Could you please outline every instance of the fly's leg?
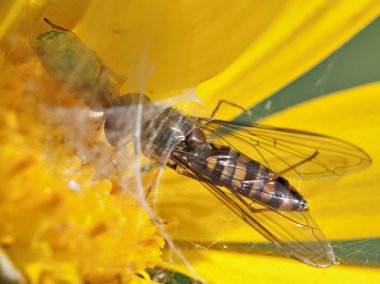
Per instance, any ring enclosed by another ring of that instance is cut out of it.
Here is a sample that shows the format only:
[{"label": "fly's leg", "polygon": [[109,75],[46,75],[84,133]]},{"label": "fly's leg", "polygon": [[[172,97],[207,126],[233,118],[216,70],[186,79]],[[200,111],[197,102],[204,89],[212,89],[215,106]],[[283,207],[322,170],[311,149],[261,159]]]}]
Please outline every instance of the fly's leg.
[{"label": "fly's leg", "polygon": [[295,168],[311,160],[316,157],[319,153],[317,149],[313,154],[301,161],[293,165],[291,165],[277,174],[282,175],[287,172],[291,170],[293,170],[297,172]]},{"label": "fly's leg", "polygon": [[218,104],[216,106],[211,115],[211,118],[215,118],[214,117],[219,109],[223,103],[240,109],[244,112],[249,116],[252,116],[252,113],[247,109],[237,104],[221,99],[223,100],[219,100]]},{"label": "fly's leg", "polygon": [[64,31],[71,32],[71,31],[67,29],[54,24],[55,23],[52,23],[49,19],[45,18],[44,17],[44,21],[48,24],[54,29],[60,31]]},{"label": "fly's leg", "polygon": [[156,186],[159,178],[161,169],[159,169],[155,175],[155,176],[145,195],[146,200],[147,199],[152,191]]},{"label": "fly's leg", "polygon": [[95,120],[96,127],[96,131],[100,131],[101,127],[103,124],[104,120],[104,116],[102,116],[98,118]]},{"label": "fly's leg", "polygon": [[[159,179],[160,173],[162,169],[162,167],[160,167],[154,177],[154,178],[147,191],[145,194],[145,199],[147,200],[151,193],[153,189],[154,188],[155,188]],[[157,224],[155,225],[161,226],[165,226],[169,224],[171,222],[169,221],[168,221],[159,217],[160,216],[152,216],[152,221]],[[145,169],[143,168],[141,168],[142,173],[143,173]],[[155,203],[153,200],[153,204]]]}]

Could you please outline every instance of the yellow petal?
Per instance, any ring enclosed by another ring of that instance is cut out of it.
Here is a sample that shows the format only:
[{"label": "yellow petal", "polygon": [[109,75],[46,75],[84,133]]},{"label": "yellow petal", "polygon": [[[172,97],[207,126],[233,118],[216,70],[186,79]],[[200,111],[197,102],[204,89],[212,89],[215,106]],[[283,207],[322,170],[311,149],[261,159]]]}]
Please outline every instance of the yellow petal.
[{"label": "yellow petal", "polygon": [[[232,5],[228,0],[218,1],[162,1],[122,1],[96,2],[92,4],[86,18],[80,24],[77,30],[85,40],[93,45],[107,64],[128,78],[128,90],[143,92],[163,97],[176,94],[181,90],[194,87],[199,83],[209,78],[219,72],[234,60],[262,31],[276,17],[278,6],[283,6],[282,1],[273,1],[269,4],[258,1],[240,1],[238,5]],[[101,17],[102,21],[93,21],[93,17]]]},{"label": "yellow petal", "polygon": [[[337,179],[308,181],[293,181],[294,185],[310,200],[310,206],[313,217],[325,233],[328,239],[351,239],[356,238],[379,237],[379,230],[375,225],[380,216],[380,209],[377,205],[380,201],[380,195],[372,193],[377,192],[377,175],[380,171],[380,164],[376,158],[380,156],[377,138],[380,134],[379,119],[380,83],[360,87],[323,97],[297,106],[266,119],[263,123],[272,125],[312,131],[329,135],[349,141],[366,150],[374,160],[372,166],[367,170]],[[172,219],[177,219],[178,225],[172,228],[173,236],[178,239],[209,241],[264,241],[262,237],[232,213],[218,200],[197,182],[185,177],[181,177],[173,171],[167,169],[161,188],[158,202],[163,218]]]},{"label": "yellow petal", "polygon": [[[196,89],[201,98],[214,102],[222,98],[238,103],[247,108],[277,91],[321,61],[379,15],[380,11],[380,1],[326,1],[290,1],[285,5],[279,6],[272,20],[259,36],[251,41],[250,45],[236,61],[219,75],[202,84]],[[231,113],[223,112],[218,113],[220,117],[231,118]]]},{"label": "yellow petal", "polygon": [[[117,279],[130,279],[136,273],[161,261],[160,255],[163,242],[145,209],[137,205],[135,197],[118,194],[119,186],[126,186],[124,178],[128,171],[119,169],[110,162],[116,150],[103,141],[96,129],[97,119],[93,117],[85,106],[71,94],[61,89],[47,77],[38,61],[33,57],[25,58],[27,63],[12,63],[9,58],[0,53],[0,165],[0,217],[0,244],[10,261],[32,282],[56,283],[61,282],[74,283],[84,281],[103,283]],[[33,54],[27,46],[15,44],[14,48],[19,48],[27,54]],[[115,164],[122,167],[124,158]]]},{"label": "yellow petal", "polygon": [[0,25],[0,39],[14,22],[22,9],[25,7],[27,1],[26,1],[5,0],[0,2],[0,19],[2,19],[2,21]]},{"label": "yellow petal", "polygon": [[[99,54],[104,63],[125,76],[128,80],[122,91],[137,91],[147,93],[154,97],[166,97],[196,86],[207,79],[213,78],[198,88],[199,96],[212,100],[238,98],[242,105],[249,106],[283,86],[320,61],[378,15],[380,10],[380,2],[371,0],[346,2],[321,0],[305,3],[301,1],[271,1],[263,4],[262,1],[242,1],[237,5],[233,5],[228,1],[205,3],[201,1],[163,3],[157,0],[147,2],[114,0],[109,2],[68,1],[63,4],[59,1],[31,1],[28,9],[29,25],[34,26],[38,23],[38,30],[46,25],[40,20],[43,16],[64,27],[71,28],[77,23],[75,30],[84,41]],[[219,76],[213,77],[223,71]]]},{"label": "yellow petal", "polygon": [[4,19],[0,24],[0,44],[1,52],[7,54],[7,60],[16,63],[24,62],[34,55],[33,51],[28,49],[34,42],[36,37],[44,30],[50,27],[42,20],[45,17],[51,18],[68,28],[72,28],[78,20],[83,15],[89,0],[79,1],[72,1],[46,0],[18,0],[16,1],[1,1],[0,6],[0,15],[4,12]]},{"label": "yellow petal", "polygon": [[[62,25],[68,28],[72,28],[75,24],[83,15],[89,3],[89,0],[81,1],[67,1],[63,2],[58,0],[18,0],[12,1],[6,0],[0,2],[0,14],[2,21],[0,25],[0,40],[5,33],[11,29],[13,34],[16,31],[24,31],[24,35],[28,35],[33,36],[35,31],[47,25],[41,20],[45,17],[52,19],[53,22],[58,22]],[[14,45],[17,42],[13,42]]]},{"label": "yellow petal", "polygon": [[[106,3],[98,1],[91,3],[85,18],[78,24],[76,31],[91,47],[95,48],[106,64],[128,78],[126,91],[145,92],[157,98],[177,94],[182,90],[194,87],[201,82],[219,73],[239,57],[223,76],[217,78],[199,89],[202,96],[209,96],[213,99],[225,96],[231,98],[243,94],[254,94],[261,98],[282,86],[315,64],[349,38],[374,18],[380,9],[378,1],[351,1],[349,6],[345,2],[315,1],[306,3],[299,1],[272,1],[263,3],[262,1],[240,1],[238,5],[231,5],[231,1],[206,2],[202,1],[176,2],[148,1],[149,2],[113,0]],[[235,87],[237,78],[245,78],[241,88],[229,93]],[[273,76],[279,78],[278,83],[272,84]],[[259,82],[272,87],[261,88]],[[248,83],[253,89],[242,88]]]},{"label": "yellow petal", "polygon": [[[227,283],[266,283],[270,284],[275,283],[329,283],[333,284],[342,283],[346,284],[351,283],[355,284],[358,283],[374,284],[379,282],[380,276],[380,270],[369,267],[360,267],[341,265],[336,265],[327,269],[323,269],[311,267],[287,258],[253,255],[223,251],[210,250],[198,250],[184,251],[193,269],[209,283],[216,283],[220,284]],[[188,267],[182,267],[182,272],[189,274]]]}]

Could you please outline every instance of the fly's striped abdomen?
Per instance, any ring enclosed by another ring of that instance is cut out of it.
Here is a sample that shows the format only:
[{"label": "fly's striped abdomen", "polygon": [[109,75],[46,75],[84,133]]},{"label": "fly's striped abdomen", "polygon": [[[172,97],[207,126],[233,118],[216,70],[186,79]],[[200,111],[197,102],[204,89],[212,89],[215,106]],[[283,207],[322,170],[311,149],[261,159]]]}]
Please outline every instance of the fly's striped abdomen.
[{"label": "fly's striped abdomen", "polygon": [[197,149],[194,154],[194,160],[190,159],[191,165],[204,175],[210,182],[216,185],[223,186],[244,196],[252,200],[260,203],[277,210],[291,211],[305,209],[307,203],[303,198],[289,183],[286,179],[271,171],[266,167],[244,155],[226,146],[221,146],[209,143],[206,143],[201,149]]}]

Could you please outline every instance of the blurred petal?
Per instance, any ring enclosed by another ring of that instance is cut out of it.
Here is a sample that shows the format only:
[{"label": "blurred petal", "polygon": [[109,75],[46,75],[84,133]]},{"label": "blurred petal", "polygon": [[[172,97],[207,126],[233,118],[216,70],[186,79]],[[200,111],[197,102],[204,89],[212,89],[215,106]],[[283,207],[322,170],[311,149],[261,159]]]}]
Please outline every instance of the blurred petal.
[{"label": "blurred petal", "polygon": [[0,37],[1,39],[3,35],[9,28],[13,23],[19,14],[21,10],[26,6],[27,0],[22,1],[22,0],[4,0],[0,2],[0,19],[2,19],[2,21],[0,24]]},{"label": "blurred petal", "polygon": [[[64,1],[54,0],[45,0],[40,2],[40,4],[43,8],[43,13],[41,16],[45,17],[58,24],[66,28],[71,29],[82,19],[87,12],[89,6],[92,0],[77,1],[73,0]],[[46,29],[46,23],[42,21],[42,17],[37,20],[39,20],[39,26],[44,26]],[[31,1],[32,4],[35,1]]]},{"label": "blurred petal", "polygon": [[4,19],[0,24],[0,45],[1,51],[7,55],[7,60],[16,63],[24,62],[28,60],[34,55],[33,51],[28,49],[38,35],[49,27],[42,19],[45,17],[51,18],[55,22],[59,22],[63,27],[72,28],[83,14],[90,0],[80,1],[67,1],[63,2],[58,0],[18,0],[16,1],[1,1],[0,6],[0,14],[4,12]]},{"label": "blurred petal", "polygon": [[[128,90],[141,91],[154,95],[166,96],[176,94],[182,90],[194,87],[199,83],[209,78],[219,72],[234,60],[262,31],[275,17],[283,1],[273,1],[264,4],[259,1],[240,1],[238,5],[231,5],[231,1],[210,1],[206,3],[202,1],[159,1],[112,1],[112,4],[98,1],[93,3],[86,17],[78,27],[78,33],[82,34],[82,30],[87,30],[83,35],[84,40],[94,45],[104,61],[117,71],[128,77]],[[94,15],[101,17],[102,21],[93,22]]]},{"label": "blurred petal", "polygon": [[[273,125],[313,131],[329,135],[349,141],[364,149],[373,159],[373,165],[367,170],[337,179],[312,181],[293,181],[294,185],[303,192],[306,198],[310,200],[310,206],[313,217],[329,239],[346,239],[376,237],[380,236],[379,230],[376,225],[380,216],[380,195],[374,195],[378,187],[375,181],[380,170],[380,163],[377,159],[380,155],[377,138],[380,134],[379,119],[380,95],[380,83],[360,87],[324,97],[296,106],[264,120],[263,123]],[[178,175],[167,169],[158,203],[164,218],[177,218],[179,225],[172,228],[173,234],[177,239],[211,241],[265,241],[254,230],[236,217],[218,200],[197,182]]]},{"label": "blurred petal", "polygon": [[3,20],[0,26],[0,39],[9,29],[21,31],[30,33],[32,30],[39,33],[41,28],[46,25],[42,20],[43,17],[51,18],[53,22],[59,22],[63,27],[72,28],[83,15],[90,1],[91,0],[79,1],[64,1],[64,2],[57,0],[23,0],[11,1],[5,0],[7,1],[1,1],[0,6],[0,15]]},{"label": "blurred petal", "polygon": [[[306,3],[298,1],[272,1],[263,3],[262,1],[240,1],[238,5],[231,5],[230,1],[215,2],[191,1],[170,2],[156,1],[143,2],[115,0],[107,3],[98,1],[92,2],[85,17],[78,25],[76,31],[90,46],[94,47],[106,64],[129,79],[124,91],[138,91],[147,93],[154,97],[167,97],[193,87],[219,73],[238,58],[239,58],[228,70],[199,89],[201,96],[213,99],[221,97],[230,98],[243,94],[255,94],[256,100],[273,92],[315,64],[340,45],[373,19],[380,9],[378,1],[351,1],[349,6],[345,2],[315,1]],[[245,96],[244,105],[252,105],[253,99]],[[240,88],[235,89],[236,79],[243,80]],[[272,82],[273,77],[279,78],[277,83]],[[250,90],[245,87],[249,81]],[[100,19],[94,23],[93,17]]]},{"label": "blurred petal", "polygon": [[[337,265],[327,269],[320,269],[308,266],[298,262],[285,258],[237,253],[222,251],[215,251],[211,249],[205,250],[196,250],[192,250],[184,251],[193,268],[209,283],[267,283],[330,283],[335,284],[360,283],[373,284],[378,283],[380,276],[380,270],[367,267],[357,267],[353,266]],[[183,267],[182,271],[187,273],[187,268]]]},{"label": "blurred petal", "polygon": [[[277,13],[270,24],[263,30],[259,37],[253,39],[250,45],[236,61],[219,75],[200,85],[197,90],[201,98],[214,102],[222,98],[228,100],[236,102],[245,107],[249,107],[277,91],[321,61],[379,15],[380,11],[380,1],[291,1],[277,9]],[[223,110],[217,115],[226,118],[232,118],[231,113]]]}]

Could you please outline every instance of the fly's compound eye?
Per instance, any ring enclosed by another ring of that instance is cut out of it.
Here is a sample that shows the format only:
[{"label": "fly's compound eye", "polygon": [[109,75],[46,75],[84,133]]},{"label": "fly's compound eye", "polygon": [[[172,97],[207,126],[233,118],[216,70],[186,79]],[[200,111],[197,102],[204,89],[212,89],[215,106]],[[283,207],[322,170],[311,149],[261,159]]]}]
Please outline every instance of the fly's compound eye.
[{"label": "fly's compound eye", "polygon": [[142,104],[143,105],[148,103],[150,99],[145,95],[137,93],[129,93],[119,97],[112,103],[115,105],[104,110],[104,117],[105,121],[104,128],[105,137],[110,144],[115,147],[120,147],[131,141],[133,135],[135,130],[136,124],[136,120],[138,112],[139,105]]},{"label": "fly's compound eye", "polygon": [[119,106],[117,107],[113,107],[105,111],[104,116],[105,121],[104,126],[104,130],[105,136],[107,140],[112,146],[117,147],[121,147],[127,143],[131,140],[135,124],[133,120],[134,120],[135,116],[132,112],[133,107],[127,107],[129,108]]}]

